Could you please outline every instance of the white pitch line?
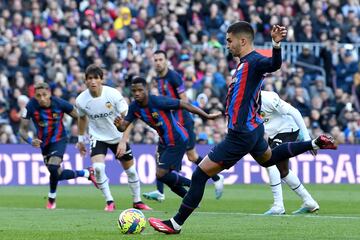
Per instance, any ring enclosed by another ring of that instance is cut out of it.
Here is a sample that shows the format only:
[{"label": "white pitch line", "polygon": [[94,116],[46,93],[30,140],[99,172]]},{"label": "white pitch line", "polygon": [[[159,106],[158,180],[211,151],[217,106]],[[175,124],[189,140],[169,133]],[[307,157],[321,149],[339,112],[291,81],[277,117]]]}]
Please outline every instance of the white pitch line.
[{"label": "white pitch line", "polygon": [[[204,212],[198,211],[193,213],[195,215],[232,215],[245,216],[264,217],[268,218],[269,217],[292,217],[297,218],[301,217],[312,218],[336,219],[351,219],[360,220],[360,216],[344,216],[322,215],[313,214],[291,215],[287,214],[283,215],[280,215],[266,216],[262,214],[251,213],[239,212]],[[68,208],[58,208],[54,211],[74,211],[74,210],[83,212],[87,211],[100,211],[100,209],[98,210],[94,209]],[[0,207],[0,210],[29,210],[46,211],[50,211],[43,208],[10,208]],[[153,211],[144,211],[145,214],[148,215],[152,213],[173,214],[168,211],[151,210]],[[117,209],[118,213],[126,209]]]}]

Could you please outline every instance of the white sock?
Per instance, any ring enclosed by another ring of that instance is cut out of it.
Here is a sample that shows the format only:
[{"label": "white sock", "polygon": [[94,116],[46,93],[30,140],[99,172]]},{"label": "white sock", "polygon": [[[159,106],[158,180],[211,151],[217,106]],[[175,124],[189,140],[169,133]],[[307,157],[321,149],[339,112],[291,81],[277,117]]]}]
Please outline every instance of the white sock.
[{"label": "white sock", "polygon": [[110,191],[109,184],[109,180],[105,172],[105,164],[103,163],[95,162],[97,163],[93,163],[93,167],[95,171],[95,173],[96,181],[98,185],[100,190],[101,190],[106,201],[113,201],[113,198]]},{"label": "white sock", "polygon": [[48,196],[50,198],[55,199],[56,197],[56,192],[54,193],[50,193],[49,191]]},{"label": "white sock", "polygon": [[171,217],[170,221],[172,224],[174,229],[176,230],[180,230],[181,229],[181,225],[180,225],[172,218]]},{"label": "white sock", "polygon": [[88,169],[83,169],[84,173],[84,176],[82,177],[89,178],[90,173],[89,173]]},{"label": "white sock", "polygon": [[134,203],[141,201],[140,192],[140,183],[137,172],[134,164],[129,169],[125,170],[126,173],[128,177],[128,182],[131,192],[132,192],[133,200]]},{"label": "white sock", "polygon": [[271,166],[267,168],[267,170],[269,175],[270,185],[273,195],[274,201],[274,205],[281,206],[283,206],[283,197],[282,190],[280,173],[276,166]]},{"label": "white sock", "polygon": [[320,147],[319,146],[315,144],[315,140],[317,139],[315,139],[311,141],[313,149],[316,150],[320,149]]},{"label": "white sock", "polygon": [[310,194],[309,193],[301,183],[298,177],[289,169],[289,174],[285,177],[282,179],[292,190],[296,192],[296,193],[303,201],[304,202],[309,200],[313,200]]}]

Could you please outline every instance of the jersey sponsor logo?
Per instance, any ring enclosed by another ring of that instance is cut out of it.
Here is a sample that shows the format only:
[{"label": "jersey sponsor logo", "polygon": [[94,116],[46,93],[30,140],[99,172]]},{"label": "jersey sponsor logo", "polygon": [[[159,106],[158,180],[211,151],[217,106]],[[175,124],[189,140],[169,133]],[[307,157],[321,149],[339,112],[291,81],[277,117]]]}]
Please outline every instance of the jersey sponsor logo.
[{"label": "jersey sponsor logo", "polygon": [[107,101],[105,105],[108,109],[112,109],[112,105],[108,100],[108,103]]},{"label": "jersey sponsor logo", "polygon": [[47,123],[43,121],[39,121],[38,124],[40,127],[46,127],[47,125]]},{"label": "jersey sponsor logo", "polygon": [[94,114],[90,114],[89,116],[90,118],[95,120],[101,118],[106,118],[113,115],[113,112],[108,112],[110,113],[104,113]]}]

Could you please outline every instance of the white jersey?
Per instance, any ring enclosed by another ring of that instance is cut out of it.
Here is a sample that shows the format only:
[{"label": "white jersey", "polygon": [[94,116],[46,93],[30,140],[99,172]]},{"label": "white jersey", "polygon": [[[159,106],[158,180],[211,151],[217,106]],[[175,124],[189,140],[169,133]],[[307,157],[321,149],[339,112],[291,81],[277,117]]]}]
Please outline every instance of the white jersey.
[{"label": "white jersey", "polygon": [[128,109],[128,105],[120,92],[116,89],[107,86],[103,86],[102,89],[101,96],[97,97],[92,97],[88,89],[81,93],[76,99],[76,105],[78,112],[80,116],[87,116],[89,120],[89,130],[90,140],[96,140],[101,141],[112,144],[118,143],[121,138],[123,134],[117,130],[113,122],[114,122],[115,117],[123,113],[127,113]]},{"label": "white jersey", "polygon": [[299,130],[299,128],[294,119],[291,115],[288,115],[289,111],[293,108],[291,105],[284,101],[274,92],[265,91],[261,91],[261,115],[264,119],[264,123],[265,131],[269,136],[271,138],[275,137],[279,133],[291,132]]}]

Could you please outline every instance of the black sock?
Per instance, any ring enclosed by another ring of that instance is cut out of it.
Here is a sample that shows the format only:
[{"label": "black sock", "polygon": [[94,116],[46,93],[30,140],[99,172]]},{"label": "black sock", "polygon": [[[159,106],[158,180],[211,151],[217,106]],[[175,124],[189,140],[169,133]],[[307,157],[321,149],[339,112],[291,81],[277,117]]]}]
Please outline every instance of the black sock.
[{"label": "black sock", "polygon": [[55,202],[55,198],[52,198],[48,197],[48,200],[51,204]]},{"label": "black sock", "polygon": [[157,189],[159,192],[163,194],[164,192],[164,186],[163,182],[162,182],[158,180],[156,180]]},{"label": "black sock", "polygon": [[268,161],[263,164],[260,164],[264,167],[268,167],[276,164],[280,162],[285,161],[292,157],[300,154],[313,149],[311,141],[307,141],[305,142],[290,142],[282,144],[272,149],[272,156]]},{"label": "black sock", "polygon": [[185,194],[186,196],[187,190],[182,186],[173,186],[169,188],[175,193],[182,198],[184,198]]},{"label": "black sock", "polygon": [[77,176],[75,171],[64,169],[61,173],[59,177],[58,178],[59,182],[61,180],[66,180],[76,178]]},{"label": "black sock", "polygon": [[209,177],[205,172],[204,173],[200,167],[197,167],[192,176],[192,183],[188,192],[184,198],[177,214],[175,215],[174,220],[180,225],[182,225],[191,214],[194,210],[196,208],[197,208],[203,196],[206,183],[209,178]]},{"label": "black sock", "polygon": [[181,188],[173,188],[175,187],[190,186],[191,182],[192,181],[188,179],[179,175],[175,172],[170,172],[158,179],[158,180],[164,183],[169,186],[171,190],[181,197],[184,197]]},{"label": "black sock", "polygon": [[[199,165],[203,158],[204,157],[199,156],[198,158],[194,163],[194,164]],[[214,181],[217,181],[221,178],[217,175],[214,176],[210,178]]]},{"label": "black sock", "polygon": [[57,188],[58,182],[58,176],[59,178],[58,170],[60,166],[56,165],[48,164],[47,167],[50,173],[50,193],[55,193]]}]

